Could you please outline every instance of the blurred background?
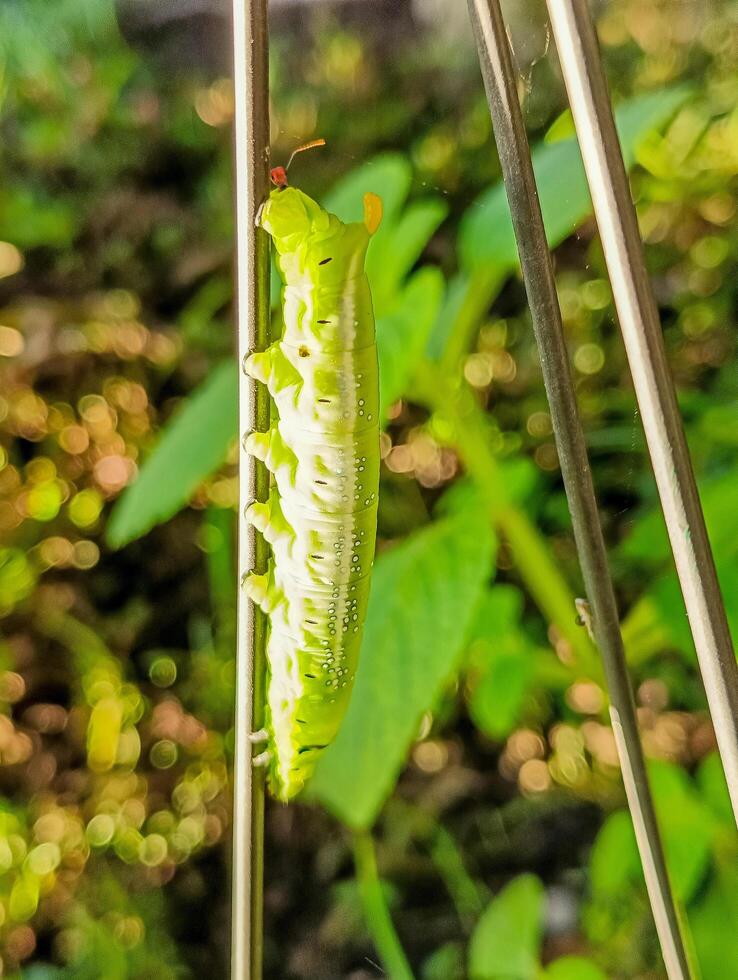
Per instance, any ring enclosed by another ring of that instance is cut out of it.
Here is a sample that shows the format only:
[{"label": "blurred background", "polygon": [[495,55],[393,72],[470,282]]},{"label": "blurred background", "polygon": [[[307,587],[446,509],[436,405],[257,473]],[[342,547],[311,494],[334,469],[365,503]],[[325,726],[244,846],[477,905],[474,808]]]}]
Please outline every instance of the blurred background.
[{"label": "blurred background", "polygon": [[[117,551],[105,538],[110,514],[173,415],[233,349],[230,5],[224,0],[5,0],[0,7],[0,833],[0,956],[5,977],[138,978],[228,976],[230,803],[235,582],[231,548],[237,489],[233,440],[225,463],[203,481],[177,516]],[[355,168],[388,151],[411,203],[432,200],[435,216],[411,261],[447,291],[428,341],[437,375],[407,371],[394,392],[382,445],[381,549],[429,525],[436,501],[466,494],[470,450],[452,435],[442,406],[422,396],[431,376],[474,406],[487,446],[532,534],[529,554],[516,551],[500,527],[493,579],[412,738],[406,765],[373,825],[385,896],[413,970],[422,978],[501,977],[473,953],[520,931],[527,956],[503,976],[581,980],[664,977],[624,801],[600,674],[571,611],[568,635],[552,627],[556,585],[530,571],[543,553],[574,596],[581,585],[522,284],[512,262],[484,264],[495,230],[477,221],[500,174],[465,9],[458,0],[272,0],[272,158],[282,164],[298,142],[324,136],[328,146],[297,159],[290,175],[306,192],[321,199]],[[732,624],[737,625],[738,267],[738,4],[732,0],[612,0],[597,5],[598,27],[616,105],[631,109],[634,194]],[[738,978],[738,846],[679,592],[674,577],[595,229],[585,208],[558,231],[557,271],[563,314],[621,606],[643,728],[676,887],[705,980]],[[273,978],[370,978],[382,975],[354,876],[351,839],[337,806],[267,807],[266,976]],[[531,143],[551,148],[572,135],[562,83],[540,0],[505,4]],[[454,306],[455,288],[480,274],[481,307]]]}]

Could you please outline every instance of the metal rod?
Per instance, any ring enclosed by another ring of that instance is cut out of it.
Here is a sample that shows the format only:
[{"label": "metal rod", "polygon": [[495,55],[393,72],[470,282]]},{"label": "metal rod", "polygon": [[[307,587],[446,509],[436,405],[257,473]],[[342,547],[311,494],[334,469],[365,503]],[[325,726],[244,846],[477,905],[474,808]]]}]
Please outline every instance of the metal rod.
[{"label": "metal rod", "polygon": [[[233,0],[235,114],[234,119],[236,215],[236,311],[239,369],[250,352],[266,349],[269,338],[269,237],[256,224],[256,213],[269,191],[268,23],[267,0]],[[265,619],[239,586],[237,606],[237,667],[234,764],[231,980],[261,980],[263,943],[262,905],[263,886],[264,770],[252,767],[252,746],[248,736],[263,725]],[[238,543],[238,584],[249,571],[263,572],[266,567],[266,546],[243,516],[249,502],[267,499],[268,477],[265,468],[245,452],[242,444],[240,457]],[[269,423],[269,402],[265,386],[258,385],[239,370],[239,431],[242,437],[254,430],[266,430]]]},{"label": "metal rod", "polygon": [[629,363],[669,536],[735,815],[738,819],[738,670],[705,523],[663,341],[658,312],[646,270],[644,253],[613,117],[595,31],[586,0],[547,0],[550,16],[582,154]]},{"label": "metal rod", "polygon": [[467,0],[475,37],[539,351],[559,458],[587,595],[593,636],[602,656],[609,690],[611,718],[652,909],[670,980],[687,980],[690,974],[648,782],[632,689],[628,675],[616,603],[578,408],[571,376],[553,270],[542,217],[528,143],[517,95],[516,76],[498,0]]}]

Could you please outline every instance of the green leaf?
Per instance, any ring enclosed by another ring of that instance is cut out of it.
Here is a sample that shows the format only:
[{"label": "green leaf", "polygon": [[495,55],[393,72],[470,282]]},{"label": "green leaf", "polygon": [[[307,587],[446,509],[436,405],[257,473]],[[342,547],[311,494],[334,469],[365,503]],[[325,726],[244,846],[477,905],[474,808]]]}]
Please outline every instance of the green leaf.
[{"label": "green leaf", "polygon": [[408,383],[424,351],[428,336],[435,319],[443,297],[444,281],[440,270],[427,266],[413,275],[400,295],[398,304],[392,312],[377,320],[377,342],[379,358],[381,415],[385,419],[388,408],[404,394]]},{"label": "green leaf", "polygon": [[155,524],[167,520],[183,507],[198,485],[223,462],[230,444],[237,436],[237,372],[235,362],[228,360],[214,370],[206,381],[191,395],[183,409],[166,426],[157,446],[142,468],[137,480],[121,495],[114,508],[107,530],[107,541],[114,547],[120,547],[149,531]]},{"label": "green leaf", "polygon": [[[666,645],[688,656],[690,660],[694,658],[694,646],[688,619],[685,612],[684,600],[676,573],[671,569],[654,578],[653,583],[631,610],[624,625],[629,635],[632,619],[645,615],[650,611],[660,630],[649,652],[660,652]],[[726,531],[720,545],[715,549],[717,573],[723,596],[730,630],[733,637],[738,637],[738,564],[734,555],[725,555],[726,540],[733,535]],[[717,545],[719,536],[714,537]]]},{"label": "green leaf", "polygon": [[469,980],[536,980],[540,966],[540,949],[542,938],[544,903],[544,889],[539,879],[532,875],[522,875],[513,880],[491,902],[481,917],[471,938],[469,952]]},{"label": "green leaf", "polygon": [[[733,467],[713,479],[700,481],[700,496],[708,529],[717,556],[732,555],[738,550],[738,524],[735,520],[735,488],[738,481],[738,468]],[[671,552],[662,512],[659,507],[653,507],[639,517],[619,550],[622,557],[635,561],[646,563],[651,567],[670,562]]]},{"label": "green leaf", "polygon": [[421,254],[431,236],[447,213],[447,205],[439,198],[425,198],[402,210],[412,182],[412,168],[406,157],[398,154],[381,154],[345,176],[324,199],[324,206],[344,221],[361,221],[363,217],[363,197],[366,192],[376,193],[383,201],[383,219],[369,246],[366,265],[376,316],[381,317],[391,309],[401,283]]},{"label": "green leaf", "polygon": [[421,971],[422,980],[462,980],[464,973],[464,951],[460,943],[447,942],[428,957],[423,963]]},{"label": "green leaf", "polygon": [[429,240],[447,214],[447,206],[442,200],[430,198],[413,204],[406,208],[397,222],[391,225],[388,221],[385,234],[378,233],[367,256],[366,270],[372,293],[373,304],[378,316],[382,316],[394,300],[398,289],[412,267],[419,258]]},{"label": "green leaf", "polygon": [[0,192],[0,236],[21,249],[44,247],[60,249],[70,249],[78,231],[80,220],[80,210],[67,200],[49,198],[41,191],[36,191],[30,186],[20,186],[12,187],[6,184]]},{"label": "green leaf", "polygon": [[[649,766],[649,776],[675,894],[680,901],[688,902],[703,880],[711,861],[711,849],[716,827],[715,816],[699,797],[687,774],[677,766],[664,762],[652,762]],[[641,882],[643,877],[629,812],[622,810],[611,815],[605,822],[595,842],[590,859],[590,873],[593,891],[615,898],[620,897],[636,881]]]},{"label": "green leaf", "polygon": [[545,980],[607,980],[606,976],[595,963],[582,957],[572,956],[567,956],[556,960],[548,967],[544,974]]},{"label": "green leaf", "polygon": [[702,798],[725,826],[722,830],[730,829],[732,835],[735,831],[733,812],[721,761],[718,752],[713,752],[700,763],[697,775],[697,781]]},{"label": "green leaf", "polygon": [[472,639],[469,655],[469,711],[472,719],[478,728],[491,738],[502,739],[512,731],[519,719],[529,688],[536,675],[536,650],[519,626],[524,597],[515,587],[508,585],[497,585],[484,595],[478,606],[471,633]]},{"label": "green leaf", "polygon": [[727,980],[738,975],[738,944],[728,938],[738,934],[738,874],[732,864],[727,864],[713,878],[697,906],[689,911],[692,935],[700,966],[701,980]]},{"label": "green leaf", "polygon": [[[382,199],[383,209],[383,223],[394,224],[402,206],[408,195],[412,179],[412,168],[407,158],[400,153],[387,153],[377,155],[339,180],[325,197],[323,203],[324,207],[345,222],[361,221],[363,217],[363,195],[368,192],[375,193]],[[381,225],[373,241],[383,232]]]},{"label": "green leaf", "polygon": [[394,784],[419,729],[423,714],[433,707],[446,681],[456,669],[476,603],[492,569],[493,535],[484,511],[476,510],[439,521],[405,539],[401,544],[380,556],[375,568],[361,658],[352,699],[337,739],[321,759],[311,786],[311,796],[315,796],[344,823],[356,829],[370,828]]},{"label": "green leaf", "polygon": [[711,859],[711,849],[716,826],[715,816],[697,794],[696,788],[682,768],[672,764],[661,761],[649,764],[649,775],[658,817],[661,825],[667,859],[675,895],[682,902],[688,902],[702,882],[709,867]]},{"label": "green leaf", "polygon": [[[540,471],[531,460],[523,456],[514,456],[507,459],[500,459],[497,465],[501,472],[501,483],[504,484],[506,500],[513,504],[526,505],[531,495],[540,482]],[[456,480],[444,493],[436,505],[436,512],[446,514],[461,512],[471,506],[484,506],[484,497],[477,483],[467,476]]]},{"label": "green leaf", "polygon": [[475,685],[469,697],[469,712],[476,726],[492,739],[501,740],[511,733],[519,721],[531,682],[535,676],[535,665],[530,656],[530,645],[518,634],[513,639],[518,641],[519,648],[517,652],[497,652],[490,648],[490,661],[486,670]]},{"label": "green leaf", "polygon": [[642,879],[641,867],[631,819],[627,810],[619,810],[607,817],[598,834],[591,851],[589,872],[592,888],[595,893],[613,898],[619,897],[635,883]]},{"label": "green leaf", "polygon": [[[550,244],[555,246],[565,239],[590,212],[591,204],[578,144],[573,139],[538,146],[532,154],[542,211]],[[499,182],[480,196],[466,212],[460,226],[459,248],[462,267],[468,271],[487,265],[512,269],[517,267],[518,255],[504,185]],[[617,110],[616,116],[626,167],[633,166],[637,146],[645,136],[665,123],[687,97],[688,89],[680,87],[657,91],[632,99]]]}]

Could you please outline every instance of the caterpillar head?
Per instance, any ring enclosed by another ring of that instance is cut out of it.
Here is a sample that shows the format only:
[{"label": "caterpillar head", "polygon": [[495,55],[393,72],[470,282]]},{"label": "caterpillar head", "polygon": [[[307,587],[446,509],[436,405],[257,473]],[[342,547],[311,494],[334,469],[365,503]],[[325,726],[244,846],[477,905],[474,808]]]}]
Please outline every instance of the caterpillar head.
[{"label": "caterpillar head", "polygon": [[273,239],[278,252],[282,253],[294,251],[313,231],[319,229],[322,224],[327,228],[327,215],[314,201],[298,189],[284,185],[274,189],[262,208],[259,221],[261,225]]},{"label": "caterpillar head", "polygon": [[[312,235],[322,236],[332,232],[331,221],[338,222],[335,218],[322,209],[317,203],[301,191],[284,183],[280,183],[274,175],[276,170],[283,172],[283,168],[274,168],[273,179],[276,185],[261,209],[258,221],[273,239],[279,253],[295,251],[301,241]],[[365,193],[364,198],[364,214],[363,227],[371,237],[379,226],[382,216],[382,206],[381,199],[373,193]]]}]

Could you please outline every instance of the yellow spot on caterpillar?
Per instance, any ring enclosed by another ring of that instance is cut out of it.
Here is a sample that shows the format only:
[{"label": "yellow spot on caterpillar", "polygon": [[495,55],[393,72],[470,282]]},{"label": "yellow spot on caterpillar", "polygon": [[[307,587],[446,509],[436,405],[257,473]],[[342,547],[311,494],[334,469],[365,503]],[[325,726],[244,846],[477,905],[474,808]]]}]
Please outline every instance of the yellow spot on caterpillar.
[{"label": "yellow spot on caterpillar", "polygon": [[303,358],[308,357],[310,352],[309,352],[308,348],[304,346],[300,346],[298,350],[298,352],[299,356]]},{"label": "yellow spot on caterpillar", "polygon": [[363,200],[364,204],[364,223],[370,235],[373,235],[378,229],[382,219],[383,209],[381,199],[376,195],[372,193],[366,193]]}]

